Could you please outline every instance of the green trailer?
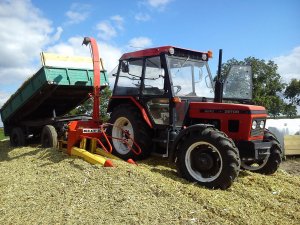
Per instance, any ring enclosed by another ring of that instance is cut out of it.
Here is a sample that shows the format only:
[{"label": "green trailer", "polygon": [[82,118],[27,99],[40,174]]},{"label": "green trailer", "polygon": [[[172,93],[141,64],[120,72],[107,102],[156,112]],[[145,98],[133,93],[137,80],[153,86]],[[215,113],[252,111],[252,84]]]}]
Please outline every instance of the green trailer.
[{"label": "green trailer", "polygon": [[[76,68],[63,68],[43,66],[40,70],[22,84],[22,85],[8,100],[1,108],[1,116],[4,126],[4,131],[6,136],[10,136],[11,144],[17,146],[25,144],[28,137],[41,137],[42,130],[47,126],[54,127],[58,135],[66,124],[71,120],[90,119],[90,116],[65,116],[66,114],[89,98],[89,94],[93,89],[93,70]],[[101,89],[108,86],[108,78],[105,70],[101,71]]]}]

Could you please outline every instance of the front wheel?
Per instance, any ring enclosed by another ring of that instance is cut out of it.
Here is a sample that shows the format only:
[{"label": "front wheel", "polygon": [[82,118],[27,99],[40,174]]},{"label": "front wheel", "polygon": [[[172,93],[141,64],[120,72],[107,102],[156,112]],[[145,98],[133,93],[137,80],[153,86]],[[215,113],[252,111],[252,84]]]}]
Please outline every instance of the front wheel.
[{"label": "front wheel", "polygon": [[211,127],[208,127],[187,133],[183,138],[182,143],[178,149],[177,158],[176,162],[178,171],[181,176],[189,181],[196,182],[206,187],[216,189],[216,188],[225,189],[229,188],[238,175],[240,167],[240,162],[238,150],[232,141],[223,133]]},{"label": "front wheel", "polygon": [[264,133],[264,136],[263,141],[266,142],[270,142],[272,143],[269,154],[263,159],[258,161],[242,162],[242,168],[253,172],[268,175],[275,173],[279,167],[280,164],[282,160],[281,159],[281,155],[282,151],[280,143],[276,137],[273,133],[266,129]]}]

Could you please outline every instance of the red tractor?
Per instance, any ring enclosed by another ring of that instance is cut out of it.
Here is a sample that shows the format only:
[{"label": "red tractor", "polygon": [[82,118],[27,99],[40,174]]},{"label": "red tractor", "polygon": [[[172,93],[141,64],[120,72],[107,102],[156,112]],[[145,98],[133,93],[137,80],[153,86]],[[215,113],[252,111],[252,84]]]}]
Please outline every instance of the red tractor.
[{"label": "red tractor", "polygon": [[[144,159],[152,153],[159,154],[176,162],[178,173],[187,180],[198,183],[209,188],[227,189],[239,174],[240,168],[264,174],[273,174],[278,168],[281,162],[282,152],[280,144],[276,137],[265,128],[267,113],[264,107],[244,103],[251,102],[252,94],[252,74],[250,66],[233,66],[225,78],[221,79],[221,69],[222,53],[220,49],[218,76],[213,78],[208,65],[208,61],[212,56],[212,52],[201,52],[169,46],[163,46],[124,54],[120,59],[118,68],[113,75],[115,79],[113,94],[109,103],[108,110],[111,114],[110,123],[114,125],[108,128],[108,133],[112,138],[113,153],[122,158]],[[128,142],[134,150],[135,141],[141,148],[142,152],[138,154],[128,148]]]}]

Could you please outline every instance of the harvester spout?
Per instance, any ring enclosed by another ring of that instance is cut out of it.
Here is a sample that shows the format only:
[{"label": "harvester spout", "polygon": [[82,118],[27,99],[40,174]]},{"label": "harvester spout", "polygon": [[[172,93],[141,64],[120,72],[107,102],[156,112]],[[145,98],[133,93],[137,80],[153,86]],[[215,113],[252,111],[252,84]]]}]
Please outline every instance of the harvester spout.
[{"label": "harvester spout", "polygon": [[93,119],[95,122],[99,122],[100,118],[99,116],[100,96],[100,61],[98,48],[96,40],[94,38],[86,37],[85,37],[82,44],[86,45],[90,44],[91,50],[92,59],[93,63],[94,83],[92,97],[93,95]]}]

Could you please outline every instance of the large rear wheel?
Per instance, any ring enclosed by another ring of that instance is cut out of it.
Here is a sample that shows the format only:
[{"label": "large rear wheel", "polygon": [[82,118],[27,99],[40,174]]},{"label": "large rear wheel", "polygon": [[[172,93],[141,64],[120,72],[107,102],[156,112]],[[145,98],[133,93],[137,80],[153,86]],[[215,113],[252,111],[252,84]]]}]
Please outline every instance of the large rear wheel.
[{"label": "large rear wheel", "polygon": [[[141,116],[140,112],[134,107],[130,105],[124,104],[114,108],[109,121],[113,126],[108,128],[108,132],[110,136],[112,136],[113,153],[123,159],[130,159],[128,158],[137,159],[143,159],[150,155],[152,148],[152,138],[151,131],[148,126],[144,121]],[[134,141],[142,150],[141,154],[137,155],[129,148],[132,148],[137,151],[137,149],[133,142]]]},{"label": "large rear wheel", "polygon": [[225,189],[229,188],[239,173],[240,165],[238,150],[232,141],[223,133],[211,127],[203,127],[198,130],[189,132],[184,136],[177,153],[177,170],[182,177],[190,181],[199,183],[199,184],[210,188],[217,189],[215,188]]}]

